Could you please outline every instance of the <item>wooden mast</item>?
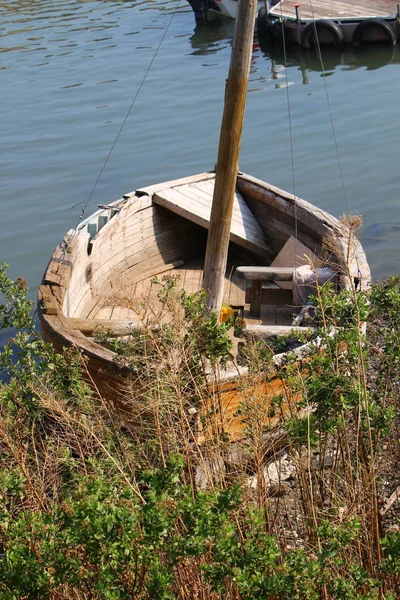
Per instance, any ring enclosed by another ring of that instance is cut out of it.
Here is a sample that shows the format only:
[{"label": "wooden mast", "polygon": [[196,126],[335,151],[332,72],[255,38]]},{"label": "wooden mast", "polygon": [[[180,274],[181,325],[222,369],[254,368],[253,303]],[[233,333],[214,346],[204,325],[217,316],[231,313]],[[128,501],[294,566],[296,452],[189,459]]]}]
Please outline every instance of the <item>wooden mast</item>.
[{"label": "wooden mast", "polygon": [[207,302],[209,308],[219,312],[222,305],[224,290],[224,279],[226,268],[234,198],[238,168],[239,154],[247,92],[257,5],[257,0],[239,0],[228,78],[225,93],[225,103],[220,136],[216,175],[206,252],[204,268],[203,288],[210,291]]}]

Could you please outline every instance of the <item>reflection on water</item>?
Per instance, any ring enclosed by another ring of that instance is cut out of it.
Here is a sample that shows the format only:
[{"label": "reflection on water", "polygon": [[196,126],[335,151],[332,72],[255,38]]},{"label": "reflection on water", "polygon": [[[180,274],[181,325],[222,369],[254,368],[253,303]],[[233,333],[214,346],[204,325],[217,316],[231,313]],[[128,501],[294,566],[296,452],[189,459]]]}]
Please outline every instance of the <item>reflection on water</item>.
[{"label": "reflection on water", "polygon": [[[101,44],[103,48],[114,48],[115,44],[107,43],[113,40],[112,29],[126,27],[127,23],[122,21],[123,15],[129,14],[129,10],[142,11],[150,11],[155,9],[162,14],[168,15],[188,11],[186,3],[170,0],[161,1],[157,0],[105,0],[101,1],[81,0],[67,3],[51,0],[15,0],[11,2],[0,2],[0,34],[1,40],[0,53],[12,53],[13,61],[0,67],[4,69],[9,68],[22,61],[21,54],[35,52],[47,52],[41,65],[48,64],[53,56],[65,56],[73,54],[76,47],[80,49],[82,58],[97,49],[96,45]],[[134,35],[139,32],[135,29],[135,18],[128,21],[133,29],[126,28],[123,35]],[[96,44],[92,47],[80,48],[82,40],[86,44]],[[91,36],[86,34],[97,34],[106,30],[109,35]]]},{"label": "reflection on water", "polygon": [[355,70],[363,67],[369,70],[375,70],[387,65],[400,62],[400,50],[399,46],[390,47],[385,44],[370,44],[358,47],[347,45],[340,51],[333,46],[321,46],[321,57],[313,48],[304,49],[296,45],[290,45],[284,50],[282,44],[269,42],[265,40],[260,40],[259,45],[264,54],[275,63],[289,67],[298,66],[303,73],[304,83],[307,83],[307,78],[304,74],[308,71],[313,71],[327,73],[331,70],[333,74],[336,69],[347,70]]},{"label": "reflection on water", "polygon": [[231,48],[234,29],[234,21],[230,19],[224,19],[220,18],[212,21],[206,25],[200,26],[196,26],[192,36],[190,36],[190,43],[193,50],[192,54],[197,55],[207,55],[214,54],[219,51],[227,45]]},{"label": "reflection on water", "polygon": [[363,239],[370,245],[381,245],[385,241],[400,241],[400,222],[396,222],[390,223],[385,222],[383,223],[375,223],[365,228],[363,234]]}]

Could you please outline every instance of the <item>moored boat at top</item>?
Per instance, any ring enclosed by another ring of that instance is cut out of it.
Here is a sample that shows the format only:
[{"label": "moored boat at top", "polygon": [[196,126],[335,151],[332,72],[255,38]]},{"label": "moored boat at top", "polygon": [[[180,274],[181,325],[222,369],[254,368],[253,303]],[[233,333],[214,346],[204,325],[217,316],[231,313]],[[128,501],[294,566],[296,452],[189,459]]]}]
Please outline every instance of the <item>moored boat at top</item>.
[{"label": "moored boat at top", "polygon": [[[188,0],[195,14],[196,19],[196,23],[201,24],[207,20],[208,16],[215,15],[236,19],[238,8],[238,0]],[[261,9],[265,4],[264,0],[258,0],[258,9]]]},{"label": "moored boat at top", "polygon": [[[211,0],[208,5],[208,9],[210,13],[218,14],[224,16],[234,19],[236,19],[238,7],[238,0]],[[264,4],[264,0],[260,0],[258,3],[258,8],[261,8]]]}]

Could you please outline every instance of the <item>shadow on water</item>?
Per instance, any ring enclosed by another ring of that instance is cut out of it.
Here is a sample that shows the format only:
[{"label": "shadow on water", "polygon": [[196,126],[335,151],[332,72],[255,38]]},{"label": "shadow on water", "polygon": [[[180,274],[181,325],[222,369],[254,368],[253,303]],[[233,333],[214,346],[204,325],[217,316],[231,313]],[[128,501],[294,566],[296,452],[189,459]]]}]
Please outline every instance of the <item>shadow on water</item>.
[{"label": "shadow on water", "polygon": [[[371,43],[358,47],[347,45],[341,50],[329,45],[321,46],[321,52],[322,62],[315,48],[304,49],[295,44],[288,45],[285,50],[281,42],[274,40],[258,39],[255,34],[254,45],[255,49],[259,49],[265,56],[275,63],[282,65],[286,63],[288,67],[299,67],[304,73],[313,71],[327,74],[337,68],[344,70],[356,70],[362,68],[368,71],[376,70],[390,64],[400,63],[400,46],[390,47],[382,43]],[[232,19],[216,18],[204,25],[197,26],[189,39],[194,55],[207,55],[214,54],[232,43],[235,23]],[[307,83],[306,75],[302,82]]]},{"label": "shadow on water", "polygon": [[192,55],[208,55],[216,53],[226,46],[226,41],[230,46],[232,43],[235,22],[231,19],[225,19],[217,18],[204,25],[196,26],[193,35],[189,37],[191,46],[193,50]]},{"label": "shadow on water", "polygon": [[372,224],[365,228],[363,232],[363,236],[364,242],[367,242],[369,246],[381,244],[383,240],[397,242],[399,238],[400,232],[400,222],[394,222],[392,223],[384,222],[382,223],[376,223]]},{"label": "shadow on water", "polygon": [[[349,45],[340,50],[332,46],[321,46],[321,58],[315,48],[305,49],[293,44],[287,46],[285,51],[281,43],[260,39],[258,43],[261,50],[267,58],[276,63],[290,67],[298,67],[302,70],[304,75],[308,72],[314,71],[323,73],[332,72],[339,67],[343,70],[355,70],[361,68],[371,71],[392,64],[400,63],[400,50],[398,46],[390,47],[381,43],[373,44],[357,47]],[[303,76],[303,82],[307,84],[307,77]]]}]

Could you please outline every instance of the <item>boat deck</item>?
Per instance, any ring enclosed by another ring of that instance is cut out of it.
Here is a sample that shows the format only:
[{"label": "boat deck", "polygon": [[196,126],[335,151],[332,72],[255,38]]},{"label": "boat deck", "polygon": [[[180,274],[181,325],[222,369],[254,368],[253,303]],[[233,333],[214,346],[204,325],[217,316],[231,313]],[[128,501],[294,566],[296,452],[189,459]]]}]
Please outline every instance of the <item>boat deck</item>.
[{"label": "boat deck", "polygon": [[[169,187],[155,192],[153,199],[156,204],[209,230],[211,210],[213,199],[215,179],[204,181],[187,183]],[[231,227],[231,234],[230,239],[238,245],[259,255],[269,255],[271,251],[265,239],[264,233],[239,192],[235,191]]]},{"label": "boat deck", "polygon": [[[292,291],[283,289],[279,290],[264,291],[263,298],[264,303],[259,317],[252,317],[246,304],[246,280],[235,272],[235,265],[230,261],[225,279],[225,287],[224,304],[234,308],[244,308],[243,316],[249,324],[274,325],[291,325],[296,310],[293,306]],[[161,288],[159,284],[154,284],[154,275],[124,290],[120,290],[115,296],[110,296],[96,311],[93,316],[94,320],[109,320],[116,321],[132,319],[136,322],[138,314],[143,321],[156,315],[161,315],[160,321],[169,321],[170,315],[163,310],[158,295]],[[161,285],[165,279],[172,278],[176,279],[178,289],[184,288],[188,295],[202,290],[203,270],[202,260],[194,259],[179,267],[167,271],[163,270],[157,278]]]},{"label": "boat deck", "polygon": [[[345,0],[340,1],[328,0],[303,0],[300,5],[299,9],[299,13],[301,20],[311,19],[350,19],[377,18],[381,17],[386,18],[394,16],[397,12],[397,3],[392,0],[360,0],[349,2]],[[295,18],[296,16],[293,0],[282,0],[271,9],[270,14],[277,17],[290,18]]]},{"label": "boat deck", "polygon": [[[167,271],[163,270],[156,276],[161,285],[154,283],[154,275],[146,278],[125,290],[120,290],[117,295],[111,297],[101,306],[97,310],[93,317],[95,319],[109,319],[114,320],[127,319],[133,316],[132,310],[136,309],[132,302],[133,298],[135,303],[151,308],[152,311],[157,312],[161,309],[158,298],[158,294],[164,281],[170,278],[176,279],[178,289],[184,288],[187,294],[195,293],[202,289],[203,270],[201,260],[193,259],[180,267],[172,268]],[[225,291],[224,302],[232,307],[243,307],[245,303],[245,280],[234,273],[234,265],[228,265],[227,275],[225,279]],[[123,302],[126,297],[127,301]]]}]

